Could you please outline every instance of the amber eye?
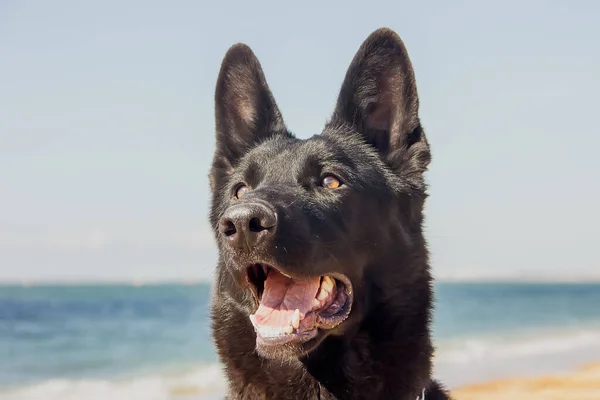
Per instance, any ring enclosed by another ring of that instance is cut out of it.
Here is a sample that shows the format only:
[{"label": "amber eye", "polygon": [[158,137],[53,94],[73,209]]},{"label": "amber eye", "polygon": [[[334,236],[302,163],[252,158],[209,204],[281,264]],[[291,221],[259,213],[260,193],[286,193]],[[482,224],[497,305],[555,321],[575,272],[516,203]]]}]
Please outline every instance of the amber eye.
[{"label": "amber eye", "polygon": [[239,199],[243,197],[249,190],[249,188],[245,185],[241,185],[237,188],[236,192],[235,197]]},{"label": "amber eye", "polygon": [[322,186],[328,189],[335,189],[341,186],[341,182],[335,177],[330,175],[326,176],[322,179]]}]

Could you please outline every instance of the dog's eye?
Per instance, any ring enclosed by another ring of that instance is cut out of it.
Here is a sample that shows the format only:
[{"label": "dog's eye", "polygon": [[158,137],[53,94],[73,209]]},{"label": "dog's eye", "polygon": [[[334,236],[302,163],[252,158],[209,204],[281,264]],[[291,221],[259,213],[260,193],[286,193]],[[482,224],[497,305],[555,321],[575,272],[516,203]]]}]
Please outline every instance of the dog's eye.
[{"label": "dog's eye", "polygon": [[341,182],[335,177],[330,175],[323,177],[321,185],[325,188],[330,189],[335,189],[341,186]]},{"label": "dog's eye", "polygon": [[243,197],[249,190],[249,188],[245,185],[240,185],[237,189],[235,195],[235,197],[239,199]]}]

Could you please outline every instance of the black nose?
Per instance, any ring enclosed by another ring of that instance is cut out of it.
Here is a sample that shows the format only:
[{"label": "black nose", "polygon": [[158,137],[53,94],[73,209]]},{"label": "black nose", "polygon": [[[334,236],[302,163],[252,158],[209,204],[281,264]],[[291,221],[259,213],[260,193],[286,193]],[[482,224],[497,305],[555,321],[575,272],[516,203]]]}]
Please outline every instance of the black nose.
[{"label": "black nose", "polygon": [[242,249],[249,251],[272,235],[275,230],[277,222],[277,217],[274,211],[270,210],[267,206],[259,203],[250,203],[231,207],[224,214],[219,223],[219,230],[226,242],[234,248]]}]

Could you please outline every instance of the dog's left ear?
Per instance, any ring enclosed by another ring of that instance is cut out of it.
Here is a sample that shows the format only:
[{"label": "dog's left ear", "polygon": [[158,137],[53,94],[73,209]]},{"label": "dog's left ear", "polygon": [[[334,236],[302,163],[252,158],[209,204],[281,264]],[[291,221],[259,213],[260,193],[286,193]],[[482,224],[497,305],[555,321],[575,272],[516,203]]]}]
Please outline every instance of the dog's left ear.
[{"label": "dog's left ear", "polygon": [[239,43],[231,47],[224,57],[218,78],[215,93],[216,150],[213,162],[213,170],[211,176],[211,188],[221,178],[234,168],[242,155],[261,142],[275,135],[281,135],[290,136],[286,129],[283,119],[272,94],[267,84],[261,65],[252,50],[247,45]]},{"label": "dog's left ear", "polygon": [[363,43],[354,57],[345,77],[330,125],[348,125],[359,132],[367,142],[376,148],[393,169],[401,169],[405,173],[423,173],[430,161],[429,147],[418,116],[419,102],[414,72],[406,48],[398,35],[390,29],[382,28],[372,33]]}]

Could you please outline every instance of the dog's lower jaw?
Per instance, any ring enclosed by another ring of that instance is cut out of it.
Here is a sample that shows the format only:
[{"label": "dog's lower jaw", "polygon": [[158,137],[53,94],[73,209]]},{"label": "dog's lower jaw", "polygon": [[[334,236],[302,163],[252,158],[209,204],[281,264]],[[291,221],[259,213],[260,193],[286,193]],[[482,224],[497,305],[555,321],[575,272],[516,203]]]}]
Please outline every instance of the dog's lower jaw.
[{"label": "dog's lower jaw", "polygon": [[[367,319],[359,326],[347,329],[342,336],[329,336],[313,351],[303,357],[273,360],[260,357],[255,348],[255,336],[250,334],[252,327],[246,315],[224,302],[216,301],[213,310],[214,321],[213,330],[220,358],[225,364],[225,369],[230,385],[230,399],[326,399],[335,400],[372,399],[401,399],[414,400],[430,382],[432,346],[429,339],[428,316],[427,312],[391,319],[382,319],[377,315]],[[381,332],[390,332],[386,337],[381,337]],[[445,399],[439,395],[436,399]]]}]

